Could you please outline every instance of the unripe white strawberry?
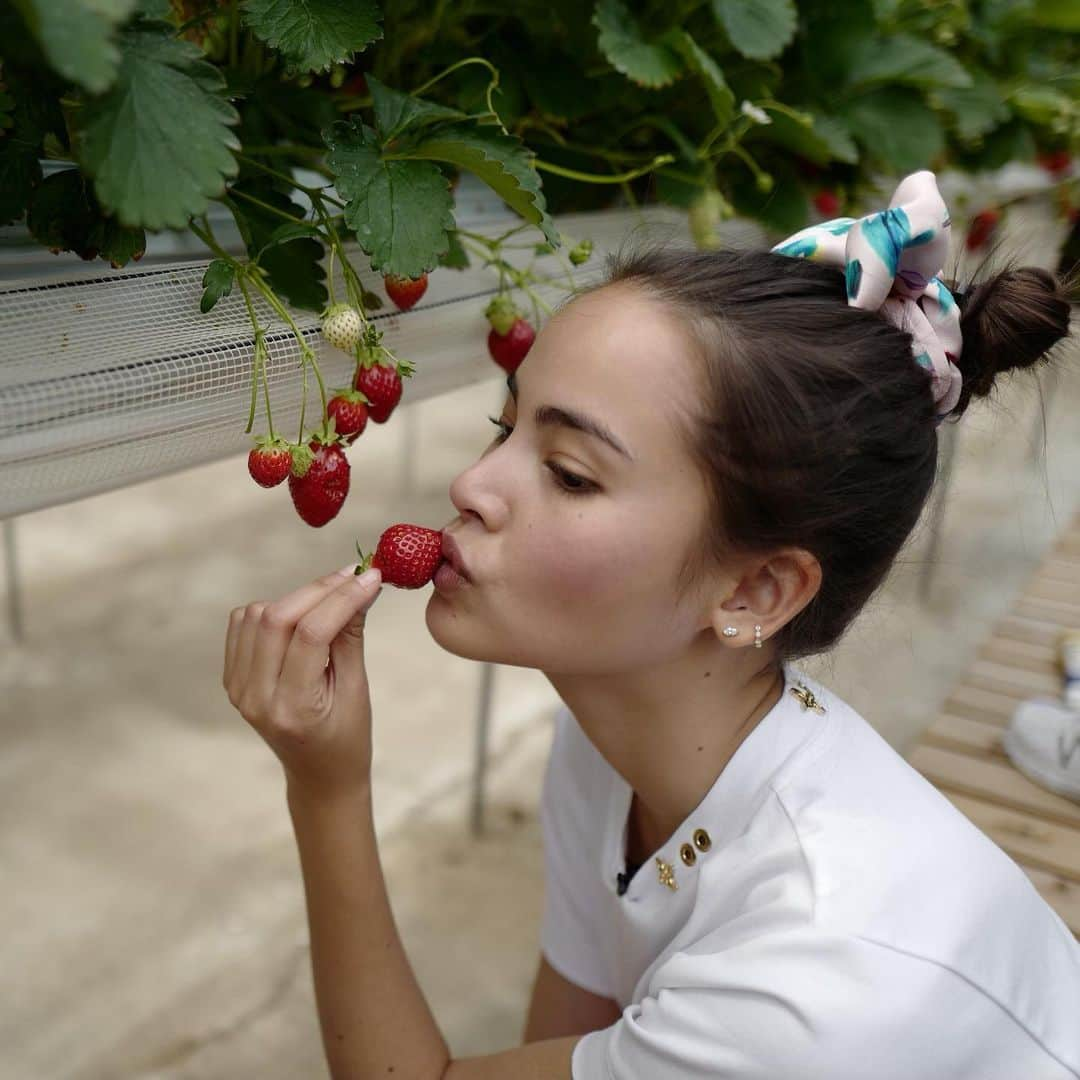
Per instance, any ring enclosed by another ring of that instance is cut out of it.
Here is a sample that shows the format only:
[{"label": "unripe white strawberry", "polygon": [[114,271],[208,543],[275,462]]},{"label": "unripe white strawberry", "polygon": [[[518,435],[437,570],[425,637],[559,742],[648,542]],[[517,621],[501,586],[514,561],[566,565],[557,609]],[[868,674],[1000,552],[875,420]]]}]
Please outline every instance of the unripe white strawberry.
[{"label": "unripe white strawberry", "polygon": [[325,339],[334,346],[348,353],[352,353],[362,336],[363,324],[360,314],[356,309],[345,303],[339,303],[329,307],[324,314],[321,327],[321,331]]}]

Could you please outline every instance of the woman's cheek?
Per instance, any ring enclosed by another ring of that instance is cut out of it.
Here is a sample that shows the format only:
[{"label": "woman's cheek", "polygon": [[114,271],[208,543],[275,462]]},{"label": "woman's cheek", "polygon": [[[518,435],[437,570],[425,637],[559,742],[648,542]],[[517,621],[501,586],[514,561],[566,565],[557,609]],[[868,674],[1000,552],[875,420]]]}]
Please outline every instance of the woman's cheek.
[{"label": "woman's cheek", "polygon": [[559,605],[605,604],[611,601],[625,601],[629,582],[641,577],[646,555],[639,540],[615,530],[604,533],[591,526],[555,545],[546,544],[536,552],[535,565],[546,567],[541,587],[548,591],[552,602]]}]

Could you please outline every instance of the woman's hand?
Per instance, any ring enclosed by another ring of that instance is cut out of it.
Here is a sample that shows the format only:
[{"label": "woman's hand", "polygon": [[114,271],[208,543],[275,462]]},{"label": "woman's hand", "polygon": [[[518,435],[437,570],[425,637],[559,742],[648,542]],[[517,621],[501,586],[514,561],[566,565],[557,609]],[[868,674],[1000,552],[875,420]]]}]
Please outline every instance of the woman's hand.
[{"label": "woman's hand", "polygon": [[350,567],[318,579],[275,601],[257,601],[231,611],[226,640],[223,684],[231,703],[271,747],[284,766],[289,787],[323,799],[368,786],[372,759],[370,698],[363,651],[365,616],[381,591],[381,573],[376,569],[358,577]]}]

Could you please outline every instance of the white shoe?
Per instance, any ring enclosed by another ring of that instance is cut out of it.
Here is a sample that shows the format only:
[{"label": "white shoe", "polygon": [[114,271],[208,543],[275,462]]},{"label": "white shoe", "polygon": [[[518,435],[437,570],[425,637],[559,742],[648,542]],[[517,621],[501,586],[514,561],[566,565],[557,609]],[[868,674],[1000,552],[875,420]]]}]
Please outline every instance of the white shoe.
[{"label": "white shoe", "polygon": [[1047,696],[1040,696],[1020,702],[1015,710],[1002,740],[1005,751],[1016,768],[1041,786],[1069,798],[1080,800],[1080,712],[1067,707],[1060,700]]}]

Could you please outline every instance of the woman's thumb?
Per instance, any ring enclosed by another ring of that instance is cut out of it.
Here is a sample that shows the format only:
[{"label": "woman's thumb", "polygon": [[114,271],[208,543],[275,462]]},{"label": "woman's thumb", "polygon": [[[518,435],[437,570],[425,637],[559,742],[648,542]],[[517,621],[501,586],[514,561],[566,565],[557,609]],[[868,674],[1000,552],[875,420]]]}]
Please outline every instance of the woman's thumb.
[{"label": "woman's thumb", "polygon": [[359,684],[366,677],[364,671],[364,634],[367,615],[382,593],[381,579],[366,586],[352,585],[357,593],[356,609],[340,632],[331,644],[330,653],[335,670],[335,676],[339,683],[355,681]]}]

